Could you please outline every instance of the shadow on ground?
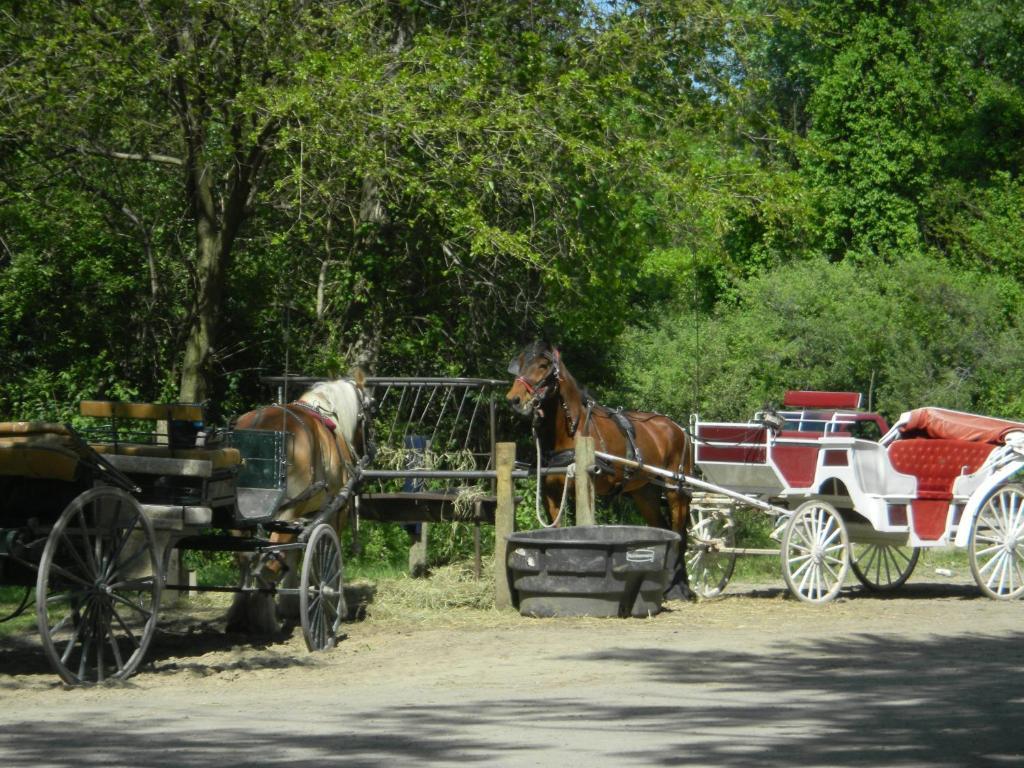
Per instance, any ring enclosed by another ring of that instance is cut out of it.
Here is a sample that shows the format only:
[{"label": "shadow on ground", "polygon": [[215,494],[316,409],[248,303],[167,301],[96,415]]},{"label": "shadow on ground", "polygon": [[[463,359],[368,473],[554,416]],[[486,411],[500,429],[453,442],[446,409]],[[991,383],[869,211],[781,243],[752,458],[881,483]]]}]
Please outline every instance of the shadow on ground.
[{"label": "shadow on ground", "polygon": [[[212,674],[234,669],[245,670],[307,666],[316,662],[307,655],[294,653],[289,644],[296,642],[301,644],[301,630],[295,622],[284,623],[280,631],[271,635],[256,636],[225,631],[225,609],[196,608],[192,612],[187,604],[161,610],[161,619],[144,661],[137,674],[156,674],[188,670],[201,674]],[[0,636],[0,690],[61,684],[45,657],[36,629],[32,626],[14,634]],[[365,620],[367,605],[373,601],[375,586],[362,584],[346,588],[346,602],[349,608],[348,622]],[[209,653],[220,654],[233,650],[237,652],[232,659],[207,662],[201,658]],[[21,678],[16,682],[10,681],[13,675]],[[345,636],[343,631],[338,640],[343,643]]]},{"label": "shadow on ground", "polygon": [[559,663],[590,672],[592,677],[630,672],[621,696],[594,695],[594,684],[548,688],[523,680],[520,693],[505,698],[481,689],[475,698],[454,697],[369,711],[347,701],[344,690],[337,691],[337,706],[317,709],[315,733],[305,733],[300,712],[285,713],[285,721],[252,719],[240,712],[234,728],[206,730],[197,712],[195,727],[180,723],[168,734],[169,719],[133,720],[130,730],[90,726],[89,749],[83,751],[80,724],[55,720],[15,723],[9,748],[21,764],[62,765],[59,755],[69,755],[67,765],[129,764],[140,767],[206,765],[230,744],[230,764],[281,764],[312,767],[340,761],[347,766],[418,763],[477,763],[519,765],[751,766],[789,768],[793,766],[973,766],[1023,764],[1024,740],[1019,729],[1024,699],[1024,636],[965,635],[915,640],[859,633],[850,637],[776,644],[761,652],[694,653],[679,648],[616,648],[588,654],[558,653]]}]

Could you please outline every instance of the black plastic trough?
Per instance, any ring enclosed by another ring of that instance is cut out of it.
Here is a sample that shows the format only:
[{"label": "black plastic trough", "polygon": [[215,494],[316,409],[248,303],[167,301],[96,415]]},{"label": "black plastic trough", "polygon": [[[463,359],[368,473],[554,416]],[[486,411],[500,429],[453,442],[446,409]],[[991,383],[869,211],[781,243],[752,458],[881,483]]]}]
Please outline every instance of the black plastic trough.
[{"label": "black plastic trough", "polygon": [[509,538],[507,565],[514,603],[523,615],[541,617],[586,616],[611,617],[644,617],[659,612],[677,557],[681,536],[671,531],[640,526],[581,526],[565,528],[553,528],[514,533]]}]

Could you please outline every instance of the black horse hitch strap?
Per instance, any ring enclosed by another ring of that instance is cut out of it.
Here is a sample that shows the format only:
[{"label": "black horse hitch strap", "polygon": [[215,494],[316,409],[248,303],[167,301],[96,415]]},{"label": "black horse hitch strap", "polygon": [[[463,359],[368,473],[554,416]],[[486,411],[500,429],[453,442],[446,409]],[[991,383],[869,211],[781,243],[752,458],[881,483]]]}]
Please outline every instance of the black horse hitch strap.
[{"label": "black horse hitch strap", "polygon": [[626,458],[639,464],[643,464],[643,459],[635,439],[635,428],[633,424],[621,410],[611,411],[610,415],[620,429],[627,440],[627,454]]}]

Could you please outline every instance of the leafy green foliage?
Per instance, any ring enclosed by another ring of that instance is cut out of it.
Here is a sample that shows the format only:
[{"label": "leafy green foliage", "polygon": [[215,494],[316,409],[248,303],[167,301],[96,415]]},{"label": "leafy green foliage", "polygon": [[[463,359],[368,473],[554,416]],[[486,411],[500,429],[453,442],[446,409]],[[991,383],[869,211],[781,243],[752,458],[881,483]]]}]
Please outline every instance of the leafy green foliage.
[{"label": "leafy green foliage", "polygon": [[[878,0],[687,0],[394,2],[390,1],[62,2],[8,4],[0,16],[0,418],[69,418],[81,398],[166,399],[209,396],[222,417],[269,399],[260,374],[336,374],[359,362],[379,373],[501,375],[513,347],[540,334],[560,343],[576,374],[608,402],[670,412],[742,419],[789,387],[860,389],[888,414],[928,403],[1009,416],[1024,416],[1020,349],[1024,236],[1024,49],[1020,43],[1024,0],[885,2]],[[402,531],[373,527],[365,557],[402,559]],[[468,551],[465,534],[435,544],[437,561]]]},{"label": "leafy green foliage", "polygon": [[710,318],[689,309],[670,315],[652,328],[635,330],[621,337],[618,354],[622,389],[631,405],[659,408],[684,421],[688,413],[698,412],[706,418],[744,419],[766,404],[777,403],[786,389],[856,390],[869,396],[874,407],[892,418],[908,408],[937,405],[1010,417],[1024,417],[1024,353],[1021,346],[1024,333],[1019,307],[1024,305],[1024,291],[1019,283],[1003,278],[944,270],[933,260],[917,256],[890,267],[879,265],[872,269],[814,260],[783,267],[740,284],[738,302],[722,302]]}]

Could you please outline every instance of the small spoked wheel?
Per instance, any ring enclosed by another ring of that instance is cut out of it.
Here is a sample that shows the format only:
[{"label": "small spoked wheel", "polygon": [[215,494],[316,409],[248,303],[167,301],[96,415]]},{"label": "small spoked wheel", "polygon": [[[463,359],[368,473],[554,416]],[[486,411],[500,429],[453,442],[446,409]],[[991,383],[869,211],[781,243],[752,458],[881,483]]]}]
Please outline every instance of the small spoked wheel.
[{"label": "small spoked wheel", "polygon": [[885,592],[893,590],[903,585],[914,571],[920,555],[920,548],[899,545],[874,543],[864,544],[853,543],[851,547],[851,568],[856,578],[869,590],[877,592]]},{"label": "small spoked wheel", "polygon": [[343,587],[343,575],[341,549],[337,534],[330,525],[323,523],[316,526],[309,538],[303,559],[299,597],[300,617],[305,640],[309,651],[324,650],[335,646],[340,625],[347,612]]},{"label": "small spoked wheel", "polygon": [[835,598],[843,586],[849,567],[848,536],[844,522],[835,507],[827,502],[812,499],[799,506],[793,513],[785,529],[782,545],[782,557],[783,577],[788,588],[800,600],[812,603],[825,603]]},{"label": "small spoked wheel", "polygon": [[970,567],[975,580],[982,592],[991,598],[1007,600],[1019,598],[1024,591],[1024,485],[1010,484],[998,489],[985,501],[974,521],[968,545]]},{"label": "small spoked wheel", "polygon": [[67,506],[51,530],[40,561],[36,589],[37,622],[44,650],[56,673],[70,685],[97,683],[126,677],[135,671],[144,657],[156,628],[162,585],[159,560],[152,525],[137,502],[126,493],[116,488],[96,487],[81,494]]},{"label": "small spoked wheel", "polygon": [[735,523],[729,511],[717,509],[693,509],[690,513],[690,528],[688,534],[686,558],[690,587],[700,598],[711,598],[722,594],[732,575],[736,560],[736,553],[721,550],[735,548]]}]

